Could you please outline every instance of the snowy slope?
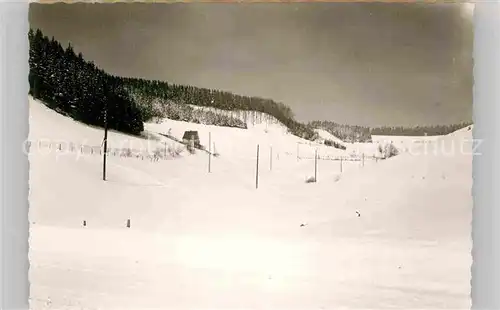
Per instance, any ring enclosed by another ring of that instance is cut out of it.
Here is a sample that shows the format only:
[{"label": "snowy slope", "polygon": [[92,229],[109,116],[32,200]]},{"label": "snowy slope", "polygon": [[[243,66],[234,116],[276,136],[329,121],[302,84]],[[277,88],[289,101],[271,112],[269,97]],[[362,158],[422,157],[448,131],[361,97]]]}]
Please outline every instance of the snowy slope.
[{"label": "snowy slope", "polygon": [[[102,145],[104,134],[103,129],[86,125],[81,123],[75,122],[72,118],[63,116],[48,107],[42,103],[30,97],[29,99],[30,115],[29,119],[30,127],[29,140],[35,142],[31,145],[33,150],[42,153],[46,152],[50,144],[52,148],[58,148],[60,144],[62,151],[69,153],[70,144],[79,150],[82,145],[86,147],[93,147],[98,150]],[[158,147],[165,148],[165,141],[170,146],[179,147],[179,144],[170,140],[166,141],[160,136],[154,133],[145,132],[143,137],[137,137],[110,130],[108,132],[108,147],[114,149],[122,149],[127,148],[141,150],[152,153]]]},{"label": "snowy slope", "polygon": [[242,121],[246,124],[248,128],[255,127],[268,128],[270,125],[276,129],[278,128],[281,129],[282,133],[287,133],[287,127],[273,116],[267,114],[262,112],[254,111],[231,111],[210,107],[192,105],[188,105],[195,110],[209,111],[219,115],[229,116],[238,119]]},{"label": "snowy slope", "polygon": [[[199,130],[203,144],[207,142],[209,131],[221,156],[211,160],[211,173],[207,172],[208,156],[200,152],[175,159],[155,161],[109,156],[108,181],[102,181],[100,155],[77,158],[37,152],[30,153],[31,291],[33,309],[280,309],[392,308],[421,309],[469,308],[470,230],[472,200],[470,195],[472,158],[470,152],[405,154],[385,161],[345,164],[341,174],[338,161],[318,161],[318,183],[305,184],[305,178],[314,174],[314,161],[297,159],[295,154],[299,138],[268,129],[256,128],[245,130],[167,121],[162,124],[146,124],[146,130],[153,132],[169,131],[180,136],[186,130]],[[41,137],[101,141],[99,130],[90,128],[53,113],[32,102],[31,107],[32,138]],[[444,146],[463,145],[472,132],[461,131],[439,139]],[[259,188],[255,190],[256,144],[261,146]],[[114,139],[129,139],[119,134],[113,134]],[[127,219],[131,219],[131,229],[125,226]]]},{"label": "snowy slope", "polygon": [[297,157],[297,148],[299,151],[299,157],[310,158],[314,158],[314,154],[317,149],[320,156],[345,156],[349,154],[345,151],[341,150],[318,143],[312,142],[287,133],[286,129],[280,124],[260,124],[244,129],[232,128],[189,123],[167,119],[160,123],[148,123],[144,125],[148,131],[158,133],[169,133],[174,136],[181,138],[186,130],[195,130],[199,132],[200,142],[203,145],[208,146],[211,137],[212,147],[215,142],[215,149],[225,158],[255,158],[257,144],[262,150],[266,150],[266,159],[268,156],[268,149],[272,148],[274,155],[289,156]]},{"label": "snowy slope", "polygon": [[333,135],[327,131],[323,129],[315,129],[315,132],[318,133],[318,134],[322,140],[330,140],[338,143],[342,145],[345,145],[346,143],[337,137]]}]

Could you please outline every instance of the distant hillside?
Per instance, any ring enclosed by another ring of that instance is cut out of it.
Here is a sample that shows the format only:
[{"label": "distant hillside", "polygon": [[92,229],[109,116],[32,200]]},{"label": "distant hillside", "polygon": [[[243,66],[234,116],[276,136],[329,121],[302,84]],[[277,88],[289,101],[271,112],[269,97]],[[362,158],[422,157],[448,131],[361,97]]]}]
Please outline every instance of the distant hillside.
[{"label": "distant hillside", "polygon": [[324,130],[345,142],[371,142],[370,128],[366,127],[340,124],[334,122],[328,121],[314,121],[309,123],[311,127]]},{"label": "distant hillside", "polygon": [[289,132],[286,126],[274,117],[268,114],[261,112],[256,111],[234,110],[236,111],[228,110],[222,110],[217,108],[202,106],[198,106],[190,105],[194,110],[203,111],[203,113],[212,113],[223,116],[229,117],[236,120],[246,124],[246,127],[267,127],[272,125],[276,125],[281,126]]},{"label": "distant hillside", "polygon": [[[268,115],[269,120],[275,119],[287,127],[290,133],[299,137],[310,140],[314,140],[318,136],[311,126],[299,122],[294,119],[294,114],[290,108],[282,103],[276,102],[270,99],[237,95],[229,92],[222,91],[183,85],[177,85],[164,82],[133,78],[117,78],[141,106],[147,120],[156,117],[170,117],[168,113],[162,112],[159,106],[163,104],[178,105],[182,105],[185,110],[187,105],[213,108],[238,114],[243,113],[247,119],[253,117]],[[238,124],[233,127],[241,127],[239,123],[236,119],[242,119],[238,116],[225,114],[225,117],[229,117],[232,123]]]},{"label": "distant hillside", "polygon": [[197,123],[231,127],[246,128],[246,123],[239,118],[226,113],[217,113],[195,109],[191,106],[203,106],[236,113],[243,113],[247,119],[268,114],[269,119],[275,119],[286,126],[291,134],[313,141],[317,136],[313,128],[295,120],[292,110],[284,104],[268,99],[236,95],[228,92],[182,85],[170,84],[166,82],[113,76],[98,68],[93,62],[85,61],[81,53],[76,55],[70,44],[65,50],[55,38],[50,39],[39,30],[29,31],[30,50],[29,69],[30,95],[45,102],[53,109],[88,124],[103,126],[106,108],[110,128],[129,133],[138,134],[143,130],[143,123],[160,117]]},{"label": "distant hillside", "polygon": [[346,142],[372,142],[372,135],[389,136],[435,136],[448,134],[472,124],[472,122],[465,122],[457,124],[447,125],[425,126],[409,126],[377,127],[373,128],[360,126],[345,125],[329,121],[315,121],[308,123],[311,127],[325,130],[334,136]]}]

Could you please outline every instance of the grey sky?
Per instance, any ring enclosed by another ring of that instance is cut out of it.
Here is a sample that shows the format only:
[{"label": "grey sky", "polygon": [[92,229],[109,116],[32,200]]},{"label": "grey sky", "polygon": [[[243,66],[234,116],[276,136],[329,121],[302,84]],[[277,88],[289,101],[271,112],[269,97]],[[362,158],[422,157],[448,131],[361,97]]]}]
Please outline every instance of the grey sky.
[{"label": "grey sky", "polygon": [[231,91],[235,93],[270,98],[290,105],[299,120],[330,120],[342,123],[365,125],[406,125],[443,124],[472,120],[472,23],[461,4],[316,3],[274,4],[186,4],[122,4],[30,4],[30,24],[65,44],[70,40],[76,49],[109,73],[125,76],[164,80],[170,82]]}]

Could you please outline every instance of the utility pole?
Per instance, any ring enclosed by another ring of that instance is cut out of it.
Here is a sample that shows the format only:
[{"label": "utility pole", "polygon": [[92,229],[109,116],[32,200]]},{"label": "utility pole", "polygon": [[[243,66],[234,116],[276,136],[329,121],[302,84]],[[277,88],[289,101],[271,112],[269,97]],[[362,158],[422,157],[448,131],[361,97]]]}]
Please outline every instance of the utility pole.
[{"label": "utility pole", "polygon": [[211,173],[211,167],[212,147],[211,136],[211,132],[209,132],[209,142],[208,159],[208,172]]},{"label": "utility pole", "polygon": [[103,180],[106,181],[106,170],[107,148],[107,144],[108,124],[108,113],[107,102],[106,105],[104,113],[104,138],[103,145],[104,149],[103,154]]}]

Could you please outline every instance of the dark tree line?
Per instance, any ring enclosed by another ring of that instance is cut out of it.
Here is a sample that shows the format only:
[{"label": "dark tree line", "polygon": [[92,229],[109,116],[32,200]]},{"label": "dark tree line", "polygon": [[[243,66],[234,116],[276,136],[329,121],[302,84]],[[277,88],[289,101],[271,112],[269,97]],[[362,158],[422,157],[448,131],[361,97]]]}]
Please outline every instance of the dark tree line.
[{"label": "dark tree line", "polygon": [[372,135],[393,136],[435,136],[448,134],[472,124],[472,122],[464,122],[456,124],[444,125],[416,126],[386,126],[369,128],[371,127],[356,126],[340,124],[329,121],[312,121],[309,126],[323,129],[342,140],[348,142],[371,142]]},{"label": "dark tree line", "polygon": [[334,147],[338,149],[346,150],[347,149],[346,146],[343,145],[337,142],[332,140],[326,139],[324,142],[325,145],[328,146]]},{"label": "dark tree line", "polygon": [[411,127],[398,126],[390,127],[379,127],[371,129],[371,134],[374,135],[413,136],[425,136],[423,135],[432,136],[445,135],[468,126],[472,124],[472,122],[461,122],[463,123],[444,125],[415,126]]},{"label": "dark tree line", "polygon": [[[98,68],[93,62],[85,61],[81,53],[76,55],[71,45],[64,49],[59,42],[44,35],[39,29],[35,31],[29,30],[30,53],[30,70],[29,79],[31,96],[43,101],[50,107],[77,120],[93,125],[104,126],[104,111],[107,107],[109,128],[138,135],[143,129],[143,122],[156,117],[164,117],[233,127],[246,128],[244,121],[256,122],[258,118],[272,117],[286,126],[290,133],[311,140],[317,137],[313,128],[295,120],[292,110],[284,104],[268,99],[236,95],[228,92],[183,85],[176,85],[161,81],[113,76]],[[212,112],[203,113],[190,107],[190,105],[216,108],[230,113],[214,116]],[[246,120],[240,120],[242,111]]]},{"label": "dark tree line", "polygon": [[97,68],[93,63],[84,60],[82,54],[76,55],[71,45],[64,49],[54,38],[50,39],[39,30],[35,31],[29,30],[29,37],[30,48],[29,57],[30,72],[29,73],[30,93],[33,97],[43,101],[51,108],[89,125],[103,126],[106,115],[109,128],[132,134],[138,134],[143,131],[143,118],[141,112],[118,79]]}]

